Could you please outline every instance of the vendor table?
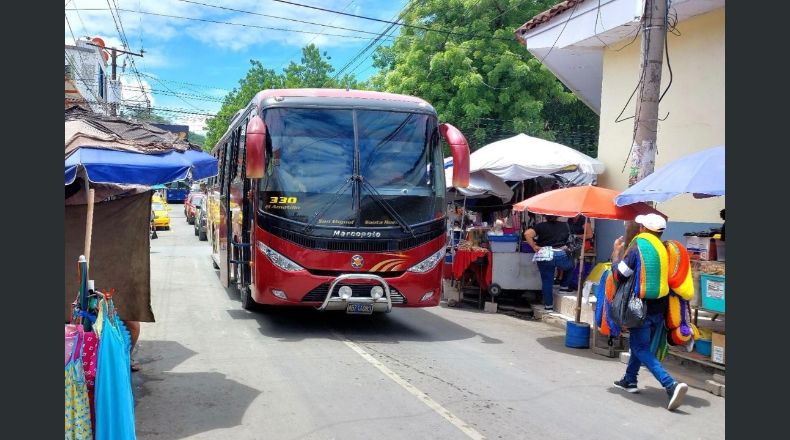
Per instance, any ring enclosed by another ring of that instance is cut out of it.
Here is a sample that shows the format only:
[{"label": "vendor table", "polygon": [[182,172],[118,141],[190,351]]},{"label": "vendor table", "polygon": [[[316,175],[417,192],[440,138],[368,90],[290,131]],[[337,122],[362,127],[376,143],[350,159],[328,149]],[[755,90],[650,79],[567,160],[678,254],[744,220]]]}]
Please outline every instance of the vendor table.
[{"label": "vendor table", "polygon": [[[455,280],[460,280],[464,272],[468,269],[472,270],[477,279],[481,289],[487,290],[491,283],[492,277],[491,253],[487,250],[480,251],[470,250],[462,250],[458,249],[453,258],[453,276]],[[485,265],[472,264],[481,257],[485,257]]]}]

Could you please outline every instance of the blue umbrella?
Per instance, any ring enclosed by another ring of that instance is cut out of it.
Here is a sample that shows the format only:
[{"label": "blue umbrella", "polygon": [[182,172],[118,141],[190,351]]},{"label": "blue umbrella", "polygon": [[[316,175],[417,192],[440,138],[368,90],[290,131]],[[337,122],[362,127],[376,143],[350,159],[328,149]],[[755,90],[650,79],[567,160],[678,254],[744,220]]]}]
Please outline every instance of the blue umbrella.
[{"label": "blue umbrella", "polygon": [[725,146],[720,146],[707,149],[687,156],[672,162],[657,170],[630,188],[618,195],[615,199],[615,205],[622,206],[639,202],[663,202],[680,194],[689,193],[698,198],[721,196],[725,194]]},{"label": "blue umbrella", "polygon": [[214,157],[206,153],[189,150],[185,152],[172,151],[161,154],[147,154],[124,151],[112,150],[87,146],[78,149],[65,159],[65,185],[74,182],[79,168],[84,168],[90,182],[98,183],[154,185],[167,183],[184,179],[191,173],[192,178],[197,180],[216,175],[218,170],[217,161]]}]

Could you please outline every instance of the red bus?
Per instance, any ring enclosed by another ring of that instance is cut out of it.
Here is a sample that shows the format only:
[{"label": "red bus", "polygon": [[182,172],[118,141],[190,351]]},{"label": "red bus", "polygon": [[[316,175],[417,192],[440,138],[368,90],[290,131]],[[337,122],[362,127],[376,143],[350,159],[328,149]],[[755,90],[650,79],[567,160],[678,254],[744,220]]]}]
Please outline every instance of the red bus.
[{"label": "red bus", "polygon": [[438,124],[435,109],[421,98],[369,91],[322,89],[261,90],[236,116],[212,152],[219,161],[219,174],[209,182],[209,231],[214,262],[224,286],[237,286],[244,309],[252,309],[258,304],[282,306],[304,306],[362,314],[391,311],[393,305],[407,308],[439,305],[446,236],[445,182],[440,135],[450,144],[454,162],[454,185],[466,187],[469,176],[469,148],[463,134],[450,124]]}]

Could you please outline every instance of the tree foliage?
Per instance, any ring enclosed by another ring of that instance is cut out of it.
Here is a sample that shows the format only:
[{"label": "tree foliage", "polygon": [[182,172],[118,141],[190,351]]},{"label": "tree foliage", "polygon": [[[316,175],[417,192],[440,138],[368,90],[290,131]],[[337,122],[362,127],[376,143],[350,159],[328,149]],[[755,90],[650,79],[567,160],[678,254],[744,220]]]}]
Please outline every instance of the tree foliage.
[{"label": "tree foliage", "polygon": [[204,149],[210,150],[219,140],[228,128],[230,119],[241,109],[247,106],[252,98],[261,90],[283,88],[335,88],[342,87],[359,88],[364,86],[347,75],[341,78],[336,78],[332,75],[334,69],[326,52],[321,53],[315,45],[311,44],[303,48],[301,62],[297,63],[291,62],[280,74],[271,69],[267,69],[259,60],[250,60],[251,66],[244,78],[239,81],[239,85],[226,95],[221,108],[216,116],[207,120],[207,132],[204,145]]},{"label": "tree foliage", "polygon": [[403,27],[392,46],[378,48],[373,64],[380,72],[369,81],[372,87],[391,92],[418,96],[430,102],[439,113],[441,120],[454,124],[464,132],[474,149],[493,141],[522,132],[550,140],[577,141],[568,145],[589,153],[597,149],[598,117],[575,97],[567,88],[517,41],[513,31],[530,18],[555,4],[557,0],[427,0],[409,3],[401,19],[405,23],[449,31],[453,34]]}]

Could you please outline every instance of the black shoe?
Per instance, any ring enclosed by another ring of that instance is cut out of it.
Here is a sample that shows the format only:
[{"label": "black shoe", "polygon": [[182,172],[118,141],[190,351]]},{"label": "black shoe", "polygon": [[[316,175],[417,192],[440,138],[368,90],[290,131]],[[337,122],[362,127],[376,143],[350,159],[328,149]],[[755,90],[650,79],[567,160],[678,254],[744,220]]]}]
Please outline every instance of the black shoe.
[{"label": "black shoe", "polygon": [[680,382],[676,382],[666,390],[669,398],[667,409],[671,411],[679,407],[681,404],[685,395],[686,395],[688,389],[688,385],[684,383]]},{"label": "black shoe", "polygon": [[630,383],[626,382],[624,378],[622,379],[614,382],[614,385],[619,388],[624,390],[630,393],[638,393],[639,391],[636,383]]},{"label": "black shoe", "polygon": [[564,287],[560,287],[559,292],[572,292],[576,290],[568,286]]},{"label": "black shoe", "polygon": [[544,305],[544,310],[549,311],[553,311],[553,305]]}]

